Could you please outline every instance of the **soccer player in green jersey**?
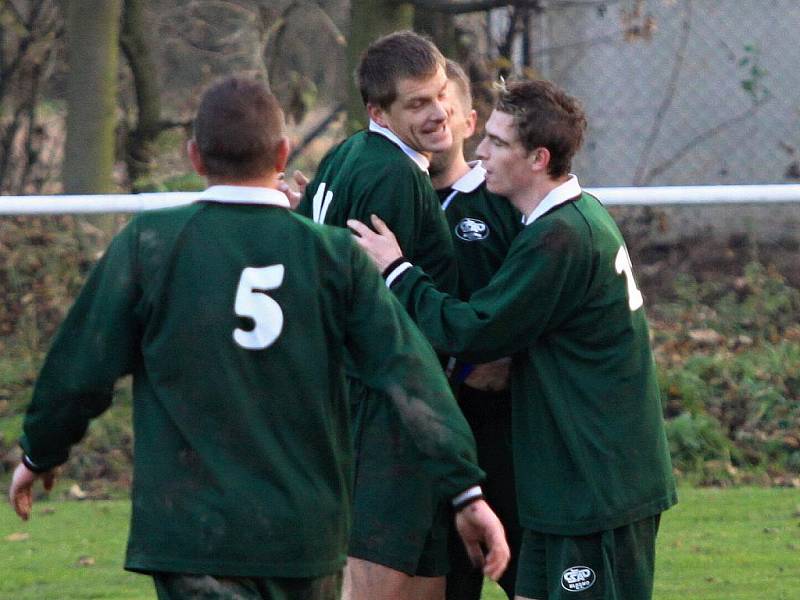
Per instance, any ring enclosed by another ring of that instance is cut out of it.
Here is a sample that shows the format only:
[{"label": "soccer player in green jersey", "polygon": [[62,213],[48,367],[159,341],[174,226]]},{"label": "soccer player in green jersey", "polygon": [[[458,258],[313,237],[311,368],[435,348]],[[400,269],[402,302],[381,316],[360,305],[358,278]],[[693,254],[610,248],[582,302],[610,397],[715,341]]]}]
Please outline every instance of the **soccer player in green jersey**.
[{"label": "soccer player in green jersey", "polygon": [[[455,291],[457,275],[453,246],[446,221],[428,173],[430,153],[445,150],[452,145],[445,91],[447,82],[444,57],[430,41],[411,32],[395,32],[373,42],[361,57],[356,76],[369,118],[369,128],[352,135],[324,157],[297,210],[318,222],[345,228],[347,218],[365,219],[376,213],[392,226],[407,252],[444,288]],[[442,499],[424,471],[419,469],[416,449],[380,394],[366,386],[357,369],[351,368],[350,390],[356,437],[356,466],[353,525],[344,589],[350,600],[440,600],[444,594],[444,576],[448,569],[449,499]]]},{"label": "soccer player in green jersey", "polygon": [[212,184],[192,205],[138,214],[114,240],[91,274],[53,342],[39,377],[23,425],[23,460],[14,473],[8,499],[21,518],[30,517],[33,483],[39,478],[51,487],[55,468],[65,462],[91,420],[109,408],[117,378],[133,375],[135,445],[132,518],[125,565],[128,570],[152,574],[160,600],[201,597],[284,600],[331,600],[338,599],[349,534],[353,471],[352,437],[344,367],[345,348],[367,384],[381,390],[416,445],[439,494],[460,498],[455,518],[473,559],[483,561],[481,543],[488,543],[485,572],[498,578],[509,556],[500,523],[483,500],[468,493],[483,475],[475,463],[473,439],[439,368],[436,356],[346,231],[322,227],[291,211],[286,196],[277,190],[289,151],[280,107],[262,84],[232,77],[212,87],[202,98],[188,150],[195,169]]},{"label": "soccer player in green jersey", "polygon": [[[485,171],[479,161],[467,162],[464,153],[464,142],[475,132],[477,113],[473,110],[469,79],[458,63],[448,59],[446,69],[448,79],[447,92],[451,107],[449,122],[454,142],[449,150],[432,154],[430,169],[432,182],[442,203],[453,240],[459,272],[459,296],[466,301],[472,293],[485,286],[502,263],[513,240],[522,228],[521,215],[507,200],[488,191],[485,184]],[[511,406],[509,384],[509,357],[489,363],[475,364],[452,360],[449,366],[450,379],[460,406],[475,436],[480,464],[488,476],[481,486],[488,501],[503,522],[511,551],[509,566],[499,582],[509,597],[513,599],[517,557],[522,533],[518,523],[511,442]],[[484,574],[472,566],[456,536],[452,535],[450,541],[451,570],[447,577],[446,596],[448,600],[480,600]]]},{"label": "soccer player in green jersey", "polygon": [[646,600],[652,597],[656,537],[661,513],[677,502],[642,296],[636,284],[626,246],[614,221],[596,198],[584,192],[569,168],[585,134],[586,119],[578,102],[549,81],[519,81],[502,90],[479,148],[489,190],[507,197],[525,217],[525,228],[514,240],[503,264],[488,284],[464,302],[438,291],[422,270],[408,262],[385,224],[373,218],[377,234],[360,222],[350,221],[364,246],[392,281],[392,289],[436,348],[478,362],[512,354],[512,434],[520,522],[524,530],[516,583],[517,599],[553,600],[568,599]]}]

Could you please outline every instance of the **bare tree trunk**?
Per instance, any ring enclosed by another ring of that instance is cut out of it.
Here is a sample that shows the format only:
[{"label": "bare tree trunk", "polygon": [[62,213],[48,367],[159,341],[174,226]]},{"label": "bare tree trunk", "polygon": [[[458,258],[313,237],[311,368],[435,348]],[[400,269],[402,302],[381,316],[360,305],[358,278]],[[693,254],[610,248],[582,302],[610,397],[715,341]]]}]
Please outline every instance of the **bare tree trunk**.
[{"label": "bare tree trunk", "polygon": [[42,163],[40,154],[46,139],[38,109],[42,98],[42,83],[48,79],[62,40],[63,24],[57,7],[49,0],[29,1],[23,10],[13,4],[0,1],[0,52],[0,109],[3,117],[0,121],[0,192],[16,194],[39,192],[49,174],[50,163]]},{"label": "bare tree trunk", "polygon": [[458,43],[455,24],[453,15],[425,8],[416,7],[414,11],[414,30],[430,37],[441,51],[447,56],[453,58],[458,57],[461,49],[458,47]]},{"label": "bare tree trunk", "polygon": [[136,191],[141,178],[149,174],[153,156],[153,144],[162,129],[160,94],[158,71],[147,40],[143,0],[124,0],[120,38],[120,45],[132,74],[136,98],[137,114],[135,123],[128,133],[126,141],[126,154],[125,159],[132,188]]},{"label": "bare tree trunk", "polygon": [[351,23],[346,52],[349,78],[349,89],[347,111],[347,129],[351,132],[363,127],[366,122],[366,114],[364,105],[359,92],[353,80],[352,76],[362,53],[371,42],[382,35],[398,30],[411,28],[413,20],[413,8],[410,4],[388,0],[351,0]]},{"label": "bare tree trunk", "polygon": [[64,188],[67,193],[95,193],[111,191],[114,160],[114,140],[117,81],[118,47],[122,0],[70,0],[67,7],[67,33],[69,73],[67,85],[67,128],[63,175]]}]

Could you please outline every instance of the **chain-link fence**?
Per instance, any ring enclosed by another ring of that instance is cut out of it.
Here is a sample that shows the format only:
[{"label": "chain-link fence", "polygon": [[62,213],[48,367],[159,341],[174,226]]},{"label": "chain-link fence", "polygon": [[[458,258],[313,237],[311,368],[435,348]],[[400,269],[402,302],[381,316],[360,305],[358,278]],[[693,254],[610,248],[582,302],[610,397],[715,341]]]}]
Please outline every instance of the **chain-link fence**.
[{"label": "chain-link fence", "polygon": [[[549,0],[529,18],[529,64],[540,75],[555,81],[583,100],[590,121],[589,142],[574,165],[585,184],[594,186],[768,183],[800,182],[800,47],[795,36],[800,24],[800,3],[796,0],[641,0],[573,1]],[[496,10],[492,26],[502,32],[506,15]]]}]

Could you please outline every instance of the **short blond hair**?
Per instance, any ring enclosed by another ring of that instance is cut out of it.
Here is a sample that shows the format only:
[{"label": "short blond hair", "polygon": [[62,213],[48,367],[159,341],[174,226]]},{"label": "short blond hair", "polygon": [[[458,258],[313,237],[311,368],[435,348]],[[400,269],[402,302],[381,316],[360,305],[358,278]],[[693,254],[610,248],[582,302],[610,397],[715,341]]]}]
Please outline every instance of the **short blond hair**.
[{"label": "short blond hair", "polygon": [[451,59],[447,59],[445,68],[447,79],[454,82],[458,89],[459,99],[466,113],[472,109],[472,100],[471,83],[466,73],[459,63]]}]

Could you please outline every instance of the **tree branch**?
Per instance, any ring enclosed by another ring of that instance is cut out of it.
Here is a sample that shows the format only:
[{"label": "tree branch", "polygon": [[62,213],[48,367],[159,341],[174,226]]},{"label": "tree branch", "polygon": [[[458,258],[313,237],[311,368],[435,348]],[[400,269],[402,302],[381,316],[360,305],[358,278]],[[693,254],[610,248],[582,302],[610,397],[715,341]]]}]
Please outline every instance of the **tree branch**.
[{"label": "tree branch", "polygon": [[153,153],[152,144],[160,133],[161,97],[157,68],[146,37],[145,6],[142,0],[126,0],[123,5],[119,44],[126,59],[132,75],[136,100],[137,114],[134,127],[128,132],[126,141],[125,160],[130,181],[134,183],[149,171]]},{"label": "tree branch", "polygon": [[[13,1],[9,1],[5,5],[10,11],[17,22],[17,24],[27,28],[26,20],[25,19],[18,8]],[[41,1],[39,4],[41,5]]]},{"label": "tree branch", "polygon": [[476,0],[460,2],[454,2],[450,0],[408,0],[408,2],[418,8],[450,14],[461,14],[488,11],[497,8],[507,7],[528,8],[538,12],[572,8],[606,7],[618,3],[622,0],[563,0],[555,4],[544,6],[541,0]]},{"label": "tree branch", "polygon": [[317,2],[312,3],[316,6],[321,14],[322,19],[326,27],[329,31],[338,45],[342,47],[346,47],[346,37],[341,31],[335,23],[328,12]]},{"label": "tree branch", "polygon": [[41,135],[37,133],[39,130],[36,120],[36,110],[39,97],[39,87],[42,82],[42,73],[46,68],[45,64],[37,63],[32,70],[32,81],[29,101],[26,108],[27,115],[27,133],[24,152],[25,160],[22,166],[22,171],[19,177],[19,193],[25,193],[27,184],[33,171],[37,165],[41,146]]},{"label": "tree branch", "polygon": [[[44,7],[44,2],[39,1],[32,9],[27,21],[20,24],[26,29],[26,35],[18,43],[18,50],[12,62],[4,67],[3,71],[0,74],[0,98],[4,97],[7,84],[12,75],[16,72],[23,60],[27,55],[28,51],[34,44],[37,41],[34,32],[34,27]],[[16,13],[17,10],[14,4],[9,2],[8,6],[12,7]],[[18,12],[16,16],[21,17]]]},{"label": "tree branch", "polygon": [[28,107],[28,103],[23,101],[14,111],[14,115],[1,141],[0,166],[0,186],[11,188],[12,192],[19,191],[10,186],[8,182],[12,181],[9,167],[12,157],[14,141],[22,125],[23,117]]},{"label": "tree branch", "polygon": [[[38,116],[37,109],[39,101],[37,98],[36,105],[31,112],[32,139],[29,143],[30,151],[28,156],[36,158],[29,159],[32,166],[28,177],[23,180],[23,189],[30,189],[37,193],[41,192],[49,179],[52,171],[57,163],[54,159],[55,154],[60,145],[60,140],[52,139],[57,136],[47,135],[46,126],[33,119]],[[38,89],[37,95],[41,94],[41,87],[44,82],[48,81],[56,68],[59,56],[53,45],[49,45],[44,59],[37,85]],[[44,155],[49,144],[50,150],[49,155]]]},{"label": "tree branch", "polygon": [[192,127],[193,123],[193,119],[188,119],[180,121],[172,120],[161,120],[159,123],[159,130],[162,131],[169,129],[178,128],[188,129]]},{"label": "tree branch", "polygon": [[648,172],[641,182],[641,185],[647,185],[656,177],[665,172],[685,156],[688,152],[702,143],[718,135],[732,126],[744,121],[753,116],[768,99],[759,103],[753,105],[747,110],[724,121],[706,131],[699,134],[690,140],[670,157],[654,167]]},{"label": "tree branch", "polygon": [[340,103],[315,127],[307,133],[290,154],[288,161],[290,163],[298,156],[302,153],[309,144],[327,130],[327,129],[333,122],[345,109],[344,103]]},{"label": "tree branch", "polygon": [[685,9],[682,27],[683,33],[666,89],[666,94],[656,114],[652,128],[645,143],[634,176],[633,185],[642,185],[650,155],[660,133],[666,114],[670,107],[677,92],[677,81],[685,59],[691,27],[692,9],[691,0],[685,0]]},{"label": "tree branch", "polygon": [[415,7],[449,14],[462,14],[474,12],[484,12],[495,8],[508,7],[518,7],[531,8],[538,11],[543,10],[542,4],[541,0],[477,0],[465,2],[453,2],[449,0],[411,0],[409,3],[414,5]]}]

